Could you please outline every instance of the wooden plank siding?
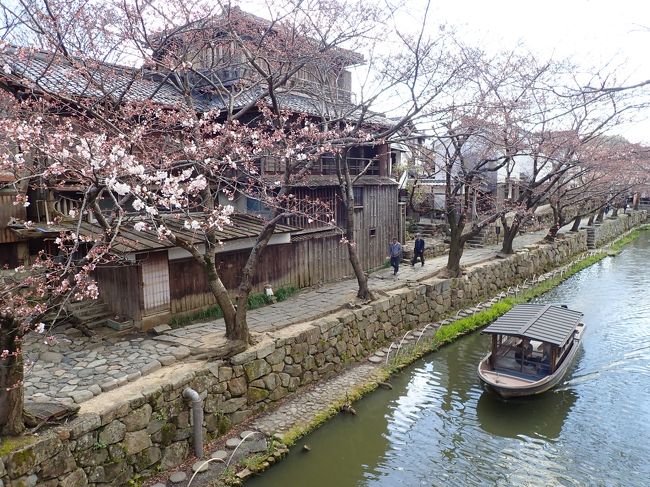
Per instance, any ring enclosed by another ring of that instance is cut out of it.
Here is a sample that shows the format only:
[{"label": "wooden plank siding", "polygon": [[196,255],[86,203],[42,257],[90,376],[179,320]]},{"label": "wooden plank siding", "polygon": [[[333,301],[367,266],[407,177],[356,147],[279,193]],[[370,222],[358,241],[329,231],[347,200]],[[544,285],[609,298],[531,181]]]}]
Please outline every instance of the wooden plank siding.
[{"label": "wooden plank siding", "polygon": [[26,216],[26,209],[22,204],[14,205],[16,193],[12,191],[2,190],[0,193],[0,243],[11,243],[23,240],[15,234],[11,229],[7,228],[7,224],[12,217],[22,220],[24,220]]},{"label": "wooden plank siding", "polygon": [[168,252],[166,250],[158,252],[150,252],[136,255],[141,266],[143,297],[143,301],[145,314],[149,314],[164,310],[168,310],[170,306],[170,281],[168,261]]},{"label": "wooden plank siding", "polygon": [[[289,244],[269,246],[262,255],[257,274],[253,281],[254,291],[262,291],[266,283],[270,284],[273,289],[292,286],[301,288],[310,286],[352,274],[352,269],[347,259],[347,251],[340,243],[340,236],[335,235],[322,238],[312,238]],[[169,261],[171,309],[173,315],[207,307],[215,302],[208,290],[207,283],[201,266],[191,258]],[[218,254],[218,266],[221,278],[227,288],[233,290],[237,287],[239,277],[248,257],[249,250]]]},{"label": "wooden plank siding", "polygon": [[[375,267],[382,264],[388,254],[388,246],[393,237],[399,238],[399,214],[397,196],[397,190],[395,186],[383,185],[381,186],[364,186],[362,208],[355,210],[355,229],[361,264],[366,269]],[[372,228],[376,232],[373,237],[370,233]]]},{"label": "wooden plank siding", "polygon": [[121,265],[119,266],[102,266],[95,269],[95,275],[102,299],[116,315],[127,317],[139,321],[141,317],[142,301],[141,276],[141,270],[139,265]]},{"label": "wooden plank siding", "polygon": [[[263,252],[253,284],[254,291],[262,291],[267,282],[274,289],[291,286],[302,288],[353,276],[352,268],[349,263],[347,249],[340,241],[340,234],[294,236],[293,243],[269,246]],[[363,207],[355,210],[357,242],[362,266],[366,269],[374,268],[383,264],[387,255],[389,242],[395,236],[399,237],[399,214],[396,185],[363,186]],[[172,314],[185,313],[212,305],[215,301],[208,289],[203,270],[192,258],[169,261],[170,294]],[[231,290],[237,287],[240,274],[250,253],[247,249],[218,254],[217,266],[224,285]],[[374,236],[369,235],[372,228],[375,232]]]}]

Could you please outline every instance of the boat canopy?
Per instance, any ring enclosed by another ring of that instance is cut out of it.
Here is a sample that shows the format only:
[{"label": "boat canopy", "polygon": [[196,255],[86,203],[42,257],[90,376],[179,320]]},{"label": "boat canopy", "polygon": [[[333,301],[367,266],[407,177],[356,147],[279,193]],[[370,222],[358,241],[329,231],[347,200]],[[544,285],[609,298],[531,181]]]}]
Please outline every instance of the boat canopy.
[{"label": "boat canopy", "polygon": [[583,313],[558,305],[532,304],[519,304],[483,330],[482,333],[522,337],[549,343],[561,347],[565,345],[582,318]]}]

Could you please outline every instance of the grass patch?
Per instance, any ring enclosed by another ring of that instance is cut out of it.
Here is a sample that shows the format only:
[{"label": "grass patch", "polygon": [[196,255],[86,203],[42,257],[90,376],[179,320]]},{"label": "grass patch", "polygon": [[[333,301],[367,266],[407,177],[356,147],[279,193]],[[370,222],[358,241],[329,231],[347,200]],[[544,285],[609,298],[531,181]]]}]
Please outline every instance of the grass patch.
[{"label": "grass patch", "polygon": [[[185,326],[196,321],[202,321],[212,319],[223,318],[223,313],[220,306],[216,305],[204,310],[184,315],[173,317],[170,324],[173,328]],[[247,309],[252,310],[260,308],[273,303],[273,301],[264,293],[251,293],[248,298],[247,303]],[[291,286],[280,288],[275,292],[276,301],[279,302],[287,299],[294,294],[298,292],[298,288]]]}]

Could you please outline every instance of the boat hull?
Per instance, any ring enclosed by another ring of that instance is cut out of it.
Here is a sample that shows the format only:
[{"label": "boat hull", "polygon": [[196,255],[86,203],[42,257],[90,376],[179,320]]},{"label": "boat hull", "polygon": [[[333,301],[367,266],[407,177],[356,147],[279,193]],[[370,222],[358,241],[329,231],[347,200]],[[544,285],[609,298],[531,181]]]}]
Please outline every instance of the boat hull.
[{"label": "boat hull", "polygon": [[584,330],[584,323],[577,328],[573,345],[555,372],[543,378],[536,381],[531,381],[498,373],[489,369],[489,361],[491,353],[486,356],[480,363],[478,369],[478,376],[485,388],[494,392],[504,398],[512,398],[529,396],[543,393],[554,387],[563,379],[570,369],[574,362],[581,344],[581,340]]}]

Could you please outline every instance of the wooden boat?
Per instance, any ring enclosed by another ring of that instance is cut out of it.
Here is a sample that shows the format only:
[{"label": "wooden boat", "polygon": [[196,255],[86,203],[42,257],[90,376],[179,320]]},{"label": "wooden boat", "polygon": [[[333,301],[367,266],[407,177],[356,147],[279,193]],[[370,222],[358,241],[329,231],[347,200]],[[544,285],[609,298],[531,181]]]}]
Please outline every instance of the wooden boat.
[{"label": "wooden boat", "polygon": [[571,367],[580,345],[585,326],[582,322],[582,313],[560,305],[519,304],[481,331],[492,336],[491,352],[478,365],[478,376],[485,386],[505,398],[533,395],[545,392],[559,383]]}]

